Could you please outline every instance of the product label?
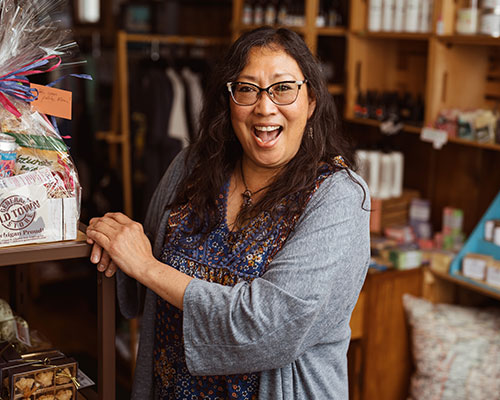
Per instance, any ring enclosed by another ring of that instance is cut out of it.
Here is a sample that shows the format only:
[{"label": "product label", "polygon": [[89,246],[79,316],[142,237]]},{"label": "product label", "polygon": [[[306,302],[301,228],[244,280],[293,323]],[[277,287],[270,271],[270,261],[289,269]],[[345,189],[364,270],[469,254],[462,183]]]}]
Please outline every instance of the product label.
[{"label": "product label", "polygon": [[33,221],[36,215],[36,210],[40,208],[40,202],[37,200],[33,200],[27,197],[17,195],[13,195],[3,199],[0,203],[0,222],[5,229],[16,231],[24,229],[29,227]]},{"label": "product label", "polygon": [[45,167],[25,174],[17,175],[3,179],[0,179],[0,189],[12,189],[19,188],[23,186],[46,184],[55,184],[57,183],[56,179],[49,169]]},{"label": "product label", "polygon": [[500,227],[495,227],[493,237],[493,243],[498,246],[500,246]]},{"label": "product label", "polygon": [[484,279],[486,270],[487,261],[484,259],[469,257],[465,257],[463,260],[463,275],[470,278],[479,279]]},{"label": "product label", "polygon": [[52,137],[45,135],[38,135],[24,134],[8,132],[3,132],[15,138],[18,145],[24,147],[37,149],[42,150],[48,150],[59,151],[65,153],[67,152],[67,147],[64,142],[60,139]]},{"label": "product label", "polygon": [[486,282],[491,285],[500,286],[500,268],[494,267],[488,267],[487,271]]},{"label": "product label", "polygon": [[23,186],[13,189],[5,189],[0,192],[0,246],[75,239],[78,215],[76,197],[52,199],[47,198],[47,188],[42,184],[27,186]]}]

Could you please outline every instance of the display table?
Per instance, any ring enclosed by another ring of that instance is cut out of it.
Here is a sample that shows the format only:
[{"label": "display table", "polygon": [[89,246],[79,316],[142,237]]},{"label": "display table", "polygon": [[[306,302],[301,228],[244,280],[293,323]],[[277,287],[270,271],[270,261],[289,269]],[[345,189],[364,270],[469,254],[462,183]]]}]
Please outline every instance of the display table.
[{"label": "display table", "polygon": [[[26,264],[49,261],[90,257],[91,246],[86,243],[85,226],[81,224],[76,240],[38,244],[31,244],[0,248],[0,267],[7,266],[15,266],[15,300],[13,306],[17,314],[23,316],[26,305],[28,278]],[[115,382],[116,373],[115,362],[115,278],[106,278],[102,272],[97,272],[97,283],[98,309],[97,313],[98,327],[98,394],[89,388],[80,391],[78,398],[91,400],[95,399],[104,400],[114,400],[116,395]]]}]

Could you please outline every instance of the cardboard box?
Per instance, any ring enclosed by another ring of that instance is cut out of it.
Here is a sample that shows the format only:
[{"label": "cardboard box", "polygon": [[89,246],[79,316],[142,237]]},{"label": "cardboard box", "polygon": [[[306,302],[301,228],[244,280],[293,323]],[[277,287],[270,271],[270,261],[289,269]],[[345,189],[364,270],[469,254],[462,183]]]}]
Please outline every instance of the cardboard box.
[{"label": "cardboard box", "polygon": [[394,267],[399,270],[404,270],[413,269],[422,266],[422,254],[421,250],[417,249],[411,249],[399,248],[391,250],[390,255],[390,259]]},{"label": "cardboard box", "polygon": [[500,261],[496,260],[492,260],[487,267],[486,276],[486,283],[493,286],[500,287]]},{"label": "cardboard box", "polygon": [[419,197],[419,192],[414,190],[404,190],[402,195],[403,196],[381,200],[383,199],[372,198],[371,202],[370,231],[373,233],[382,234],[386,227],[396,225],[406,225],[409,221],[409,209],[411,200]]}]

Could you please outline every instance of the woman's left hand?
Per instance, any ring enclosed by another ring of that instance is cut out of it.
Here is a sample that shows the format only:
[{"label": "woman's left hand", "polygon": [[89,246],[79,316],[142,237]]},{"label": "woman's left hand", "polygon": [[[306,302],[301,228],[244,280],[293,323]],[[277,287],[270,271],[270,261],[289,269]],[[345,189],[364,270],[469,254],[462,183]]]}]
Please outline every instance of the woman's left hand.
[{"label": "woman's left hand", "polygon": [[156,261],[152,253],[151,245],[143,230],[142,225],[132,220],[122,213],[108,213],[100,218],[93,218],[90,223],[87,229],[88,242],[94,245],[92,253],[92,256],[99,254],[100,258],[112,258],[103,261],[98,265],[106,265],[107,270],[106,275],[111,276],[118,267],[131,277],[136,278],[141,275],[141,271],[152,261]]}]

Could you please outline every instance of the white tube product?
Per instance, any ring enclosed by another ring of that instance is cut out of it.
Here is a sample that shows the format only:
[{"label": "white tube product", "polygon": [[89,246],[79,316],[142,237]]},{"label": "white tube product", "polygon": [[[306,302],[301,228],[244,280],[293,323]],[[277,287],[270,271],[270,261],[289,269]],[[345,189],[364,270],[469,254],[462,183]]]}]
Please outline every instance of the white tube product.
[{"label": "white tube product", "polygon": [[432,0],[421,0],[419,17],[420,17],[419,24],[419,31],[423,33],[425,33],[430,32],[431,20]]},{"label": "white tube product", "polygon": [[369,167],[368,184],[370,190],[371,196],[375,198],[379,197],[379,191],[380,169],[380,160],[381,156],[380,152],[376,151],[368,151],[368,163]]},{"label": "white tube product", "polygon": [[382,199],[386,199],[391,197],[392,192],[393,172],[392,158],[390,153],[382,153],[380,156],[380,171],[378,193],[378,198]]},{"label": "white tube product", "polygon": [[368,30],[373,32],[377,32],[381,30],[382,20],[382,0],[370,0],[368,16]]},{"label": "white tube product", "polygon": [[394,10],[395,4],[395,0],[383,0],[382,19],[382,31],[384,31],[388,32],[393,31]]},{"label": "white tube product", "polygon": [[402,32],[404,27],[405,6],[406,0],[395,0],[394,14],[393,25],[393,30],[396,32]]},{"label": "white tube product", "polygon": [[358,167],[358,173],[368,184],[369,178],[369,167],[368,152],[364,150],[357,150],[356,152],[356,156]]},{"label": "white tube product", "polygon": [[393,172],[392,176],[391,193],[391,197],[399,197],[402,195],[403,189],[404,162],[404,155],[400,152],[392,152],[391,155],[392,166]]},{"label": "white tube product", "polygon": [[406,5],[405,20],[404,31],[409,32],[418,32],[419,18],[420,0],[407,0]]}]

